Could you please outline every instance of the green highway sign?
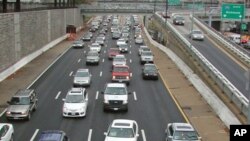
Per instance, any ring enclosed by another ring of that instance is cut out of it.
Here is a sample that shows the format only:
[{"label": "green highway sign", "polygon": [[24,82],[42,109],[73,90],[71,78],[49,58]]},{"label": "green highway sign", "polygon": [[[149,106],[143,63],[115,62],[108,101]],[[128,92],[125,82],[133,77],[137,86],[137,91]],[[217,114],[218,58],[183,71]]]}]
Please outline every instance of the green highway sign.
[{"label": "green highway sign", "polygon": [[222,3],[221,10],[221,19],[224,20],[241,20],[245,18],[245,5],[243,4],[226,3],[225,3]]},{"label": "green highway sign", "polygon": [[168,4],[169,6],[174,5],[180,5],[180,0],[168,0]]},{"label": "green highway sign", "polygon": [[241,30],[246,30],[247,28],[247,24],[243,23],[241,25]]}]

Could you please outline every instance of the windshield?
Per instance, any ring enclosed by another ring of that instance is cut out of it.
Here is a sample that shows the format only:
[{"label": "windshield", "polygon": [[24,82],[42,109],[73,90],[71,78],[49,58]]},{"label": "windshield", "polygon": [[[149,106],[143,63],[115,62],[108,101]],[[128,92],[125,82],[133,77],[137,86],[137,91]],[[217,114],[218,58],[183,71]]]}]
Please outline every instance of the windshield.
[{"label": "windshield", "polygon": [[150,52],[142,52],[142,55],[145,56],[152,56],[152,53]]},{"label": "windshield", "polygon": [[89,56],[98,56],[98,53],[96,52],[90,52],[86,55]]},{"label": "windshield", "polygon": [[107,87],[105,91],[105,94],[118,95],[126,95],[126,91],[125,87]]},{"label": "windshield", "polygon": [[100,46],[96,44],[92,44],[91,47],[97,48],[101,47]]},{"label": "windshield", "polygon": [[193,31],[194,34],[202,34],[202,32],[200,31]]},{"label": "windshield", "polygon": [[134,137],[133,129],[129,128],[111,128],[108,134],[109,137],[113,137],[126,138],[130,138]]},{"label": "windshield", "polygon": [[77,72],[75,76],[76,77],[89,77],[89,73],[87,72]]},{"label": "windshield", "polygon": [[29,97],[12,97],[11,101],[11,105],[26,105],[30,104],[30,100]]},{"label": "windshield", "polygon": [[84,100],[82,95],[67,95],[66,98],[65,102],[68,103],[82,103]]},{"label": "windshield", "polygon": [[113,61],[116,62],[125,62],[127,60],[124,58],[114,58]]},{"label": "windshield", "polygon": [[196,132],[192,131],[176,131],[173,136],[173,139],[178,140],[198,140],[198,137]]},{"label": "windshield", "polygon": [[128,48],[128,46],[124,44],[122,44],[118,47],[124,48]]},{"label": "windshield", "polygon": [[103,41],[103,38],[101,37],[97,37],[96,40],[101,41]]},{"label": "windshield", "polygon": [[128,68],[126,67],[114,67],[114,70],[112,71],[117,72],[128,72]]},{"label": "windshield", "polygon": [[75,41],[74,44],[81,44],[83,42],[79,41]]},{"label": "windshield", "polygon": [[150,71],[156,71],[157,70],[155,66],[151,65],[147,65],[146,67],[145,65],[145,70]]}]

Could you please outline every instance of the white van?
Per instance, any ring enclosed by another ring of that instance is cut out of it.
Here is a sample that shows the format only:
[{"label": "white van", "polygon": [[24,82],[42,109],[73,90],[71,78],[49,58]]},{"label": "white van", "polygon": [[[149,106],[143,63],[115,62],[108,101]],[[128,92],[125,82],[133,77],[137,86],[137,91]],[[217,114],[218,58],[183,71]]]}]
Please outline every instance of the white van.
[{"label": "white van", "polygon": [[240,44],[240,38],[241,38],[239,34],[232,34],[231,36],[230,34],[228,38],[233,42],[237,44]]}]

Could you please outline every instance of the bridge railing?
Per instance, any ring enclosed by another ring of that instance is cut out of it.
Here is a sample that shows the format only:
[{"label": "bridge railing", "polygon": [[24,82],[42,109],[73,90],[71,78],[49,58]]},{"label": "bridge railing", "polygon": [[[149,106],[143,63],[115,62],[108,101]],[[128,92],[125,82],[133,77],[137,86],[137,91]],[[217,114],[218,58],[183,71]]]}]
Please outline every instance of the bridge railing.
[{"label": "bridge railing", "polygon": [[184,36],[178,32],[169,22],[166,22],[164,18],[158,14],[155,14],[154,17],[162,26],[167,26],[167,27],[175,38],[181,42],[185,47],[191,56],[192,57],[201,65],[206,72],[216,83],[224,92],[230,99],[231,101],[235,103],[235,104],[240,110],[243,114],[247,116],[248,112],[248,106],[249,102],[248,100],[235,86],[216,68],[196,49],[187,39],[183,37]]},{"label": "bridge railing", "polygon": [[82,14],[87,13],[115,13],[113,12],[122,13],[147,13],[152,14],[154,10],[152,9],[121,9],[123,8],[115,9],[88,9],[82,8],[81,11]]}]

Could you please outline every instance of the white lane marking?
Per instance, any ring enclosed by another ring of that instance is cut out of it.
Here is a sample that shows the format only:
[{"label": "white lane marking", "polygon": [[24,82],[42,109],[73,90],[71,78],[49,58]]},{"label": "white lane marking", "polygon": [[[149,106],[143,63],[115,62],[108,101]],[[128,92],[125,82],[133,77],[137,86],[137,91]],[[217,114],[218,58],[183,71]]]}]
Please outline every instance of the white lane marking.
[{"label": "white lane marking", "polygon": [[106,60],[104,59],[101,61],[104,62]]},{"label": "white lane marking", "polygon": [[130,44],[130,49],[132,47]]},{"label": "white lane marking", "polygon": [[95,97],[97,101],[99,95],[99,91],[96,92],[96,97]]},{"label": "white lane marking", "polygon": [[1,118],[3,115],[7,110],[7,108],[5,109],[4,110],[0,115]]},{"label": "white lane marking", "polygon": [[100,73],[100,78],[102,75],[102,70]]},{"label": "white lane marking", "polygon": [[132,63],[132,59],[130,59],[130,63]]},{"label": "white lane marking", "polygon": [[92,133],[92,129],[90,129],[89,132],[88,136],[88,140],[86,141],[91,141]]},{"label": "white lane marking", "polygon": [[52,67],[51,66],[55,64],[64,54],[66,54],[67,51],[71,49],[72,48],[69,48],[66,50],[53,61],[41,74],[26,88],[28,89],[39,79],[40,79],[43,74],[45,74],[45,71],[46,73],[48,69]]},{"label": "white lane marking", "polygon": [[143,141],[146,141],[146,138],[144,130],[141,130]]},{"label": "white lane marking", "polygon": [[78,63],[80,63],[81,59],[80,60],[79,58]]},{"label": "white lane marking", "polygon": [[72,76],[73,72],[72,70],[69,75],[70,76]]},{"label": "white lane marking", "polygon": [[55,99],[57,100],[59,97],[61,93],[61,91],[59,91],[56,96]]},{"label": "white lane marking", "polygon": [[136,92],[134,90],[133,95],[136,102],[137,100]]},{"label": "white lane marking", "polygon": [[38,133],[39,131],[39,129],[36,129],[33,135],[30,140],[31,141],[33,141]]},{"label": "white lane marking", "polygon": [[132,54],[131,50],[130,53],[131,54]]},{"label": "white lane marking", "polygon": [[105,49],[104,51],[104,55],[106,53]]},{"label": "white lane marking", "polygon": [[86,49],[84,52],[85,55],[86,51]]},{"label": "white lane marking", "polygon": [[132,73],[130,73],[130,77],[132,77]]}]

